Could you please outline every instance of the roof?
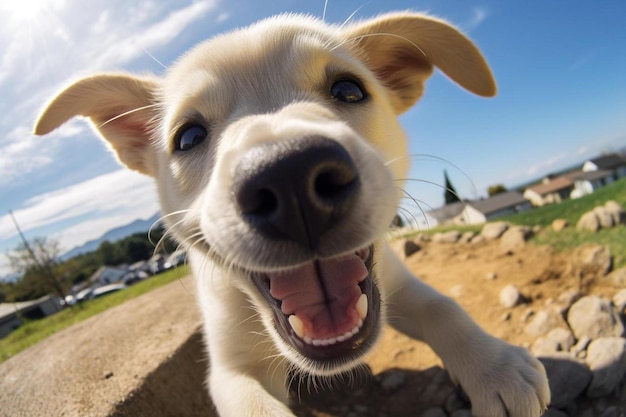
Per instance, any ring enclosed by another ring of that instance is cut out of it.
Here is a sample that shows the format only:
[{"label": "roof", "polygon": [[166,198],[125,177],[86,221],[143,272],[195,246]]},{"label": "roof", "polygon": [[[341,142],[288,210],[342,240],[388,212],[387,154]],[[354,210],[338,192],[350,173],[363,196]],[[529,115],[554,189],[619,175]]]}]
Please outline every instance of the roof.
[{"label": "roof", "polygon": [[573,180],[569,177],[564,176],[560,176],[553,179],[548,182],[532,186],[527,188],[527,190],[530,190],[541,196],[543,196],[565,189],[573,186]]},{"label": "roof", "polygon": [[504,192],[485,199],[469,202],[468,204],[485,215],[497,212],[501,210],[528,203],[529,201],[520,193],[516,191],[511,191],[507,192]]},{"label": "roof", "polygon": [[439,208],[427,211],[427,214],[436,220],[440,223],[443,223],[447,221],[452,219],[461,213],[465,207],[466,203],[461,201],[458,201],[453,203],[445,205]]},{"label": "roof", "polygon": [[619,154],[615,153],[600,156],[592,159],[588,161],[596,165],[598,169],[613,170],[619,167],[626,165],[626,158]]},{"label": "roof", "polygon": [[595,171],[582,171],[571,174],[569,176],[572,180],[577,181],[592,181],[609,177],[613,175],[612,171],[604,170],[597,170]]}]

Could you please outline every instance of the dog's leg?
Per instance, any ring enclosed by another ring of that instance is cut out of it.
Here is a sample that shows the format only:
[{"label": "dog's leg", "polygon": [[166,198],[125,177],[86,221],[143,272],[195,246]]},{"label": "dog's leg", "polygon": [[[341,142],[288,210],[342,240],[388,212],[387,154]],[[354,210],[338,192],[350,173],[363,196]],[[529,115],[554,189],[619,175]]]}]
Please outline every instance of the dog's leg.
[{"label": "dog's leg", "polygon": [[414,277],[391,250],[386,246],[380,274],[384,286],[391,325],[406,335],[428,343],[442,360],[452,379],[463,388],[471,399],[473,415],[481,417],[539,417],[547,407],[550,397],[545,371],[539,361],[532,357],[525,349],[511,345],[487,334],[451,299],[440,294]]},{"label": "dog's leg", "polygon": [[[211,397],[221,417],[245,417],[249,416],[270,417],[295,417],[288,407],[287,373],[285,360],[279,357],[273,343],[265,332],[260,318],[252,307],[246,295],[228,281],[233,277],[224,275],[222,271],[197,259],[192,265],[196,277],[211,277],[209,278],[197,278],[199,302],[204,319],[205,338],[210,360],[208,381]],[[197,265],[206,265],[198,269]]]}]

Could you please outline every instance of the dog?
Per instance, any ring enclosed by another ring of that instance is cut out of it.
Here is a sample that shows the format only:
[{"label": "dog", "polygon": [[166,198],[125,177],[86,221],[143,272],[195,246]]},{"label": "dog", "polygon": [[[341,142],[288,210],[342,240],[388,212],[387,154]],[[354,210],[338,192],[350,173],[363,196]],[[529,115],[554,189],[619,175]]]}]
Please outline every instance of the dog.
[{"label": "dog", "polygon": [[68,86],[49,102],[36,122],[35,135],[47,134],[74,116],[86,116],[126,167],[154,177],[167,229],[186,250],[197,284],[210,363],[208,387],[220,416],[291,416],[288,380],[293,373],[326,377],[349,371],[374,347],[387,316],[396,330],[430,345],[441,358],[452,379],[468,394],[474,415],[485,417],[538,417],[548,406],[550,395],[544,367],[525,350],[488,335],[450,298],[443,296],[413,276],[385,242],[385,235],[398,207],[408,169],[407,139],[396,117],[415,104],[435,67],[469,92],[488,97],[497,93],[494,78],[482,54],[466,36],[446,22],[420,13],[400,12],[335,27],[310,16],[284,14],[205,41],[183,56],[163,77],[110,73],[83,78]]}]

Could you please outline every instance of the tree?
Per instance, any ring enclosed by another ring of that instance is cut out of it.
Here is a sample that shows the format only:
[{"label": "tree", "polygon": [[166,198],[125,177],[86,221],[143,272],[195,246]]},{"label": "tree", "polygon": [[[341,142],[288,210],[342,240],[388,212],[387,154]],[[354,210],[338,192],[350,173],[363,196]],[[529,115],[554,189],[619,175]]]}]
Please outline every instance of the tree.
[{"label": "tree", "polygon": [[445,190],[444,199],[445,197],[445,205],[448,205],[460,201],[460,199],[454,187],[449,179],[448,175],[446,170],[444,170]]},{"label": "tree", "polygon": [[58,242],[44,237],[38,237],[28,242],[25,240],[12,251],[6,254],[6,256],[13,271],[21,277],[16,284],[14,293],[16,299],[24,300],[34,298],[53,292],[60,297],[65,297],[65,290],[59,275],[59,265],[58,258],[60,254],[60,247]]},{"label": "tree", "polygon": [[490,197],[507,191],[507,188],[502,184],[497,184],[488,187],[488,194]]}]

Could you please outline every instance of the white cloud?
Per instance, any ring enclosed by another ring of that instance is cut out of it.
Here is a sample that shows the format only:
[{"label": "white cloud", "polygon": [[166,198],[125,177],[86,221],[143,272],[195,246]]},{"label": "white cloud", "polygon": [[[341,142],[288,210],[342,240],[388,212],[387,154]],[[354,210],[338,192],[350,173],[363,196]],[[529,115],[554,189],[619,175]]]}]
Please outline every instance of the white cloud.
[{"label": "white cloud", "polygon": [[[122,169],[65,188],[31,198],[24,207],[15,211],[14,213],[24,231],[35,231],[40,228],[52,226],[61,222],[71,220],[80,223],[69,229],[67,240],[63,236],[62,246],[69,248],[99,236],[111,228],[125,224],[137,218],[146,218],[158,211],[158,203],[153,180],[140,174]],[[0,239],[9,239],[15,236],[16,232],[9,215],[0,216]],[[109,219],[109,221],[94,222],[95,217]],[[82,231],[82,236],[77,235],[76,230]]]}]

